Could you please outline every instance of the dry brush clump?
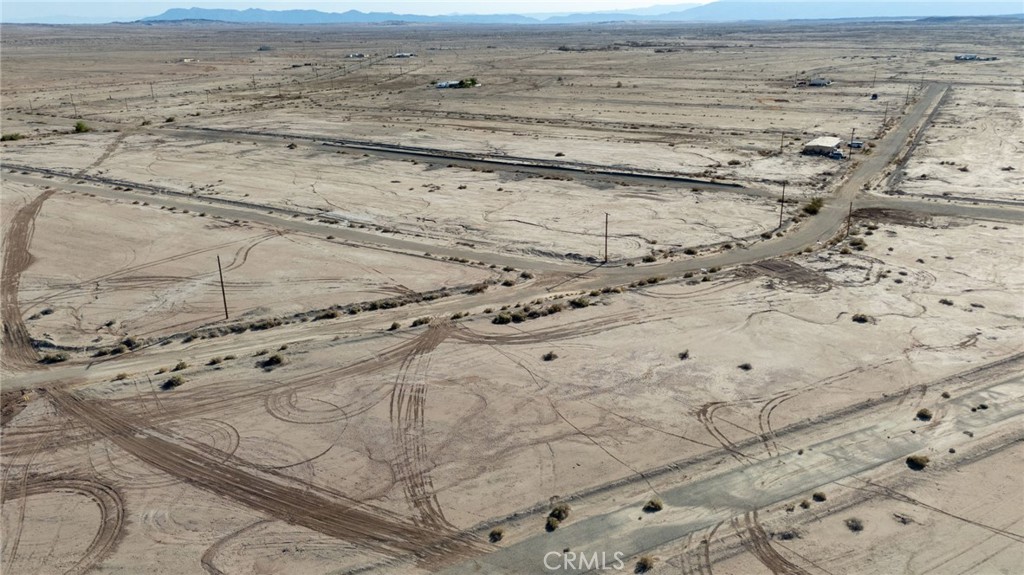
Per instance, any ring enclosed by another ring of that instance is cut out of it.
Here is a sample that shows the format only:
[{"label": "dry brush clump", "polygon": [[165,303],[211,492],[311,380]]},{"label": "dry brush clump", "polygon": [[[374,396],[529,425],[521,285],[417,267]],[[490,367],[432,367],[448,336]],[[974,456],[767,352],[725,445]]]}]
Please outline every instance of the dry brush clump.
[{"label": "dry brush clump", "polygon": [[161,385],[161,389],[165,391],[171,390],[178,387],[182,385],[185,381],[183,377],[179,375],[175,375],[168,379]]},{"label": "dry brush clump", "polygon": [[863,531],[864,527],[863,521],[858,518],[849,518],[844,521],[847,528],[851,531],[857,533]]},{"label": "dry brush clump", "polygon": [[913,470],[918,471],[922,470],[926,468],[930,462],[930,460],[927,456],[921,455],[913,455],[906,458],[906,463],[909,468]]},{"label": "dry brush clump", "polygon": [[932,411],[926,408],[922,408],[917,411],[916,418],[922,421],[928,421],[932,419],[933,415]]},{"label": "dry brush clump", "polygon": [[51,364],[66,362],[69,358],[68,354],[63,352],[60,352],[52,354],[46,354],[37,362],[44,364]]},{"label": "dry brush clump", "polygon": [[500,542],[503,538],[504,534],[504,528],[495,528],[490,531],[489,536],[489,541],[492,543],[496,543]]},{"label": "dry brush clump", "polygon": [[664,506],[663,501],[659,498],[656,497],[649,500],[643,507],[643,511],[647,513],[655,513],[662,510]]},{"label": "dry brush clump", "polygon": [[636,566],[634,570],[635,573],[646,573],[652,570],[654,566],[654,561],[653,557],[649,556],[642,556],[637,562]]}]

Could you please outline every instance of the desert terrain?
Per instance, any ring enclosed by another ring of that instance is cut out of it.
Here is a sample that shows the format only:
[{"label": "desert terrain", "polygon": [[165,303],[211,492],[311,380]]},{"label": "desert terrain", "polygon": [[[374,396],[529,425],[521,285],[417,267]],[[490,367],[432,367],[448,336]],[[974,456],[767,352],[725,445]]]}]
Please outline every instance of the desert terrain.
[{"label": "desert terrain", "polygon": [[[2,286],[2,507],[0,571],[33,574],[530,573],[640,572],[698,574],[1020,573],[1024,566],[1024,137],[1023,30],[1012,20],[918,22],[545,26],[249,26],[206,23],[82,26],[4,25],[0,31]],[[840,160],[800,153],[820,135],[864,142]],[[476,87],[439,90],[436,83],[473,78]],[[991,61],[955,61],[962,52],[998,57]]]}]

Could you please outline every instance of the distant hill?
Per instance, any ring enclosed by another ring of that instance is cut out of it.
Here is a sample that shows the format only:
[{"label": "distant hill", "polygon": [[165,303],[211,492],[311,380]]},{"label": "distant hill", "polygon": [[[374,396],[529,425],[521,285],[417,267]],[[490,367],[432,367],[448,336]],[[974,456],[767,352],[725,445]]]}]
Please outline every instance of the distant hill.
[{"label": "distant hill", "polygon": [[291,10],[275,11],[259,9],[236,10],[232,9],[183,8],[174,8],[156,16],[144,18],[140,22],[160,22],[190,20],[198,20],[243,23],[304,24],[370,23],[406,22],[413,23],[484,23],[507,24],[538,24],[539,20],[519,15],[456,15],[434,16],[373,12],[366,13],[355,10],[338,13],[313,10]]},{"label": "distant hill", "polygon": [[851,1],[839,0],[815,2],[785,1],[719,0],[712,3],[686,10],[683,14],[686,20],[712,22],[767,20],[901,18],[946,17],[1007,15],[1021,12],[1022,2],[1006,1],[937,1],[933,2],[893,1]]},{"label": "distant hill", "polygon": [[385,12],[364,12],[353,10],[339,13],[314,10],[290,10],[178,8],[168,10],[162,14],[142,19],[143,23],[194,21],[212,21],[238,23],[296,24],[330,24],[351,23],[366,24],[404,22],[409,23],[520,24],[576,24],[636,21],[665,22],[713,22],[848,19],[937,18],[959,18],[1017,14],[1021,12],[1021,3],[1017,1],[950,1],[922,2],[918,1],[838,0],[807,1],[803,0],[719,0],[705,5],[685,4],[663,5],[634,10],[533,17],[515,14],[450,15],[431,16]]}]

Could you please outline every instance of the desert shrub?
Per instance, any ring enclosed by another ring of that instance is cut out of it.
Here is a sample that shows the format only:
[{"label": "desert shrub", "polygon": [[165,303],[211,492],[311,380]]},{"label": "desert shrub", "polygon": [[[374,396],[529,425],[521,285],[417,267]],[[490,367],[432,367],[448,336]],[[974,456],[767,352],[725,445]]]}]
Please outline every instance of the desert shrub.
[{"label": "desert shrub", "polygon": [[933,413],[928,408],[922,408],[918,410],[916,415],[917,419],[924,421],[928,421],[932,419]]},{"label": "desert shrub", "polygon": [[907,466],[911,469],[917,471],[925,469],[930,462],[929,457],[922,455],[914,455],[907,457],[906,462]]},{"label": "desert shrub", "polygon": [[813,493],[812,498],[814,501],[818,502],[822,502],[826,501],[827,497],[825,493],[820,491],[818,492]]},{"label": "desert shrub", "polygon": [[212,366],[220,364],[223,360],[223,358],[219,357],[212,357],[207,363],[207,365]]},{"label": "desert shrub", "polygon": [[564,307],[559,303],[554,303],[549,305],[546,311],[550,314],[558,313],[564,310]]},{"label": "desert shrub", "polygon": [[806,509],[810,508],[811,504],[812,503],[808,500],[802,500],[799,505],[802,509]]},{"label": "desert shrub", "polygon": [[124,372],[120,372],[122,373],[118,373],[114,378],[113,381],[122,381],[129,378],[130,374]]},{"label": "desert shrub", "polygon": [[512,322],[512,315],[507,312],[501,312],[492,319],[492,323],[501,325],[508,324]]},{"label": "desert shrub", "polygon": [[692,248],[685,248],[682,252],[686,255],[696,255],[697,253],[696,249]]},{"label": "desert shrub", "polygon": [[586,296],[580,296],[569,301],[570,306],[577,309],[581,308],[585,308],[589,306],[591,302]]},{"label": "desert shrub", "polygon": [[688,349],[679,353],[678,356],[680,360],[685,360],[689,359],[690,355],[690,354]]},{"label": "desert shrub", "polygon": [[315,320],[319,320],[334,319],[340,316],[336,310],[327,310],[316,315]]},{"label": "desert shrub", "polygon": [[642,556],[637,562],[634,571],[636,573],[645,573],[653,569],[654,563],[654,559],[649,556]]},{"label": "desert shrub", "polygon": [[274,354],[259,362],[258,363],[259,367],[266,369],[272,369],[283,364],[285,359],[279,354]]},{"label": "desert shrub", "polygon": [[514,323],[521,323],[527,320],[527,314],[522,311],[515,311],[511,313],[511,321]]},{"label": "desert shrub", "polygon": [[852,321],[856,323],[860,323],[862,324],[867,323],[871,320],[867,315],[863,314],[856,314],[852,316]]},{"label": "desert shrub", "polygon": [[184,361],[180,361],[173,367],[172,371],[179,371],[189,368],[188,364]]},{"label": "desert shrub", "polygon": [[400,322],[393,322],[389,328],[388,327],[388,331],[393,331],[397,330],[401,327],[399,323]]},{"label": "desert shrub", "polygon": [[742,163],[740,160],[736,159],[732,159],[728,161],[728,165],[732,166],[736,166],[741,164]]},{"label": "desert shrub", "polygon": [[744,371],[748,371],[752,370],[752,365],[749,363],[743,363],[739,365],[738,364],[738,368]]},{"label": "desert shrub", "polygon": [[39,363],[46,364],[51,364],[60,363],[68,360],[69,358],[68,354],[61,352],[56,353],[44,355],[39,361]]},{"label": "desert shrub", "polygon": [[848,518],[844,522],[848,529],[853,532],[859,532],[863,530],[864,526],[863,521],[858,518]]},{"label": "desert shrub", "polygon": [[648,255],[643,256],[642,261],[645,263],[652,263],[656,261],[656,257],[653,255],[648,254]]},{"label": "desert shrub", "polygon": [[515,268],[511,266],[506,266],[501,269],[506,272],[511,272],[515,271]]},{"label": "desert shrub", "polygon": [[943,393],[942,391],[941,397],[945,399],[949,399],[950,397],[950,393],[945,391]]},{"label": "desert shrub", "polygon": [[123,345],[117,345],[109,351],[109,355],[119,355],[125,353],[128,349]]},{"label": "desert shrub", "polygon": [[558,358],[558,355],[553,351],[549,351],[542,356],[543,361],[552,361]]},{"label": "desert shrub", "polygon": [[552,532],[558,528],[560,524],[560,520],[554,517],[549,516],[546,521],[545,528],[547,532]]},{"label": "desert shrub", "polygon": [[652,498],[643,506],[643,511],[647,513],[654,513],[662,510],[664,506],[662,501],[658,498]]},{"label": "desert shrub", "polygon": [[74,126],[74,133],[84,133],[92,131],[92,128],[88,126],[84,121],[78,121]]},{"label": "desert shrub", "polygon": [[261,356],[269,354],[269,350],[265,349],[258,351],[254,353],[254,357],[257,357]]},{"label": "desert shrub", "polygon": [[549,517],[555,518],[559,521],[564,521],[569,515],[571,508],[568,504],[564,503],[560,503],[552,508],[551,512],[549,513]]},{"label": "desert shrub", "polygon": [[165,391],[173,389],[180,386],[184,383],[184,379],[180,375],[176,375],[171,377],[162,384],[161,387]]},{"label": "desert shrub", "polygon": [[534,278],[534,274],[530,272],[526,271],[524,271],[520,273],[520,277],[523,279],[527,280],[532,279]]},{"label": "desert shrub", "polygon": [[0,136],[0,141],[14,141],[24,139],[22,138],[26,137],[19,133],[10,133]]},{"label": "desert shrub", "polygon": [[488,285],[485,283],[481,283],[473,286],[469,289],[467,293],[472,295],[479,294],[484,292],[488,289]]},{"label": "desert shrub", "polygon": [[171,123],[175,121],[175,117],[171,116],[172,117],[168,117],[163,121],[166,123]]},{"label": "desert shrub", "polygon": [[515,281],[512,279],[506,279],[502,281],[501,285],[506,287],[510,287],[515,285]]},{"label": "desert shrub", "polygon": [[237,356],[236,356],[232,354],[228,354],[223,358],[225,361],[237,359]]},{"label": "desert shrub", "polygon": [[824,205],[824,200],[819,197],[813,197],[808,203],[804,205],[802,209],[806,214],[811,215],[815,215],[819,213],[821,209]]},{"label": "desert shrub", "polygon": [[954,302],[951,300],[944,298],[939,300],[939,303],[943,305],[949,306],[953,306]]},{"label": "desert shrub", "polygon": [[502,528],[496,528],[491,530],[489,534],[489,540],[491,543],[495,543],[499,542],[503,539],[504,531]]},{"label": "desert shrub", "polygon": [[429,317],[422,317],[418,318],[411,323],[411,327],[418,327],[424,325],[430,324],[431,318]]}]

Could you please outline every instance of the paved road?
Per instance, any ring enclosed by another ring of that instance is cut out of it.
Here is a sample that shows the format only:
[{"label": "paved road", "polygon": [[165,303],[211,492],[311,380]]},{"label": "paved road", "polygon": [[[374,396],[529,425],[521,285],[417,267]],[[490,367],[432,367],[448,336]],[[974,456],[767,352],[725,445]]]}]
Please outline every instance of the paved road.
[{"label": "paved road", "polygon": [[[793,451],[661,492],[666,509],[656,514],[644,514],[641,509],[644,501],[634,501],[614,511],[574,522],[571,518],[553,533],[544,532],[542,521],[538,520],[536,535],[499,549],[488,555],[450,568],[442,573],[552,573],[565,574],[591,572],[590,568],[556,569],[547,568],[561,558],[557,555],[565,549],[591,556],[606,553],[610,563],[615,552],[621,552],[628,562],[645,552],[752,511],[800,498],[825,485],[856,475],[931,447],[944,449],[971,441],[961,430],[970,429],[979,438],[1006,426],[1008,422],[1024,420],[1024,377],[1016,375],[955,398],[945,409],[946,416],[931,424],[907,420],[894,423],[883,418],[856,430],[805,448],[804,454]],[[981,403],[989,404],[989,410],[972,413],[970,408]]]}]

